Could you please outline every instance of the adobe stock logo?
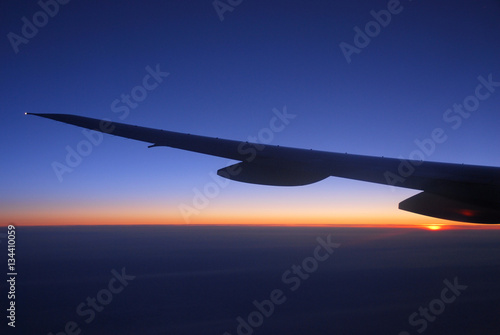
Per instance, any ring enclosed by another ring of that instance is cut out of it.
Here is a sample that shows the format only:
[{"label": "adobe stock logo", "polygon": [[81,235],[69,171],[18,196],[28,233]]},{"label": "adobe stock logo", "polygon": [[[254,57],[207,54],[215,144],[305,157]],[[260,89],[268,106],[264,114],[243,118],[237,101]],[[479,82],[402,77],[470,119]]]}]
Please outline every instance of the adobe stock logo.
[{"label": "adobe stock logo", "polygon": [[23,24],[20,31],[21,35],[11,32],[6,35],[16,55],[19,51],[19,46],[22,44],[28,44],[30,40],[38,34],[40,28],[42,28],[48,24],[50,18],[54,18],[59,13],[60,5],[68,4],[70,0],[47,0],[45,1],[41,0],[37,2],[41,9],[40,11],[35,12],[30,21],[25,15],[21,19]]},{"label": "adobe stock logo", "polygon": [[[440,293],[440,297],[432,300],[424,307],[420,306],[417,312],[411,314],[408,319],[409,324],[414,327],[419,327],[415,330],[420,334],[423,333],[431,322],[435,322],[438,316],[442,314],[445,310],[447,305],[454,303],[457,299],[468,286],[459,284],[456,276],[451,283],[447,278],[443,282],[445,286]],[[397,335],[410,335],[412,334],[406,331],[402,331]]]},{"label": "adobe stock logo", "polygon": [[231,12],[244,1],[242,0],[213,0],[212,4],[221,22],[224,21],[224,13],[227,12]]},{"label": "adobe stock logo", "polygon": [[[185,222],[189,223],[192,216],[200,214],[202,210],[208,207],[212,199],[216,198],[220,194],[222,190],[228,186],[231,181],[231,177],[239,175],[242,171],[241,167],[237,167],[231,168],[227,167],[224,172],[218,175],[213,172],[209,172],[210,180],[204,184],[203,188],[193,187],[193,195],[191,203],[181,203],[178,207],[181,214]],[[246,156],[244,161],[249,163],[256,159],[258,152],[264,149],[266,144],[272,143],[276,134],[283,131],[297,115],[288,113],[286,104],[281,111],[275,108],[272,109],[273,115],[270,119],[266,127],[261,128],[257,133],[257,136],[247,136],[247,142],[241,142],[237,149],[239,154]],[[235,164],[232,160],[227,164]]]},{"label": "adobe stock logo", "polygon": [[[437,127],[430,132],[430,135],[422,140],[416,138],[414,142],[417,148],[410,153],[408,159],[401,156],[397,158],[401,161],[398,165],[397,171],[384,171],[384,177],[388,185],[393,186],[399,183],[402,184],[416,171],[417,167],[423,164],[427,157],[433,155],[439,145],[447,141],[449,132],[445,128]],[[462,125],[464,120],[468,119],[472,114],[478,110],[482,102],[488,99],[500,86],[500,81],[494,81],[491,73],[485,77],[480,75],[477,78],[478,83],[474,89],[474,93],[465,97],[461,103],[455,103],[443,113],[442,120],[447,123],[452,130],[458,130]]]},{"label": "adobe stock logo", "polygon": [[[83,162],[84,158],[88,156],[92,153],[94,148],[99,146],[103,141],[103,133],[112,133],[114,126],[110,120],[105,119],[100,122],[98,129],[93,130],[83,129],[81,133],[86,138],[81,140],[77,143],[75,148],[69,145],[65,146],[66,154],[64,162],[56,161],[51,162],[51,166],[59,182],[62,182],[65,174],[70,173]],[[118,114],[118,119],[123,120],[129,116],[131,110],[136,108],[147,98],[149,93],[159,87],[159,86],[170,73],[161,71],[160,64],[156,64],[155,68],[148,66],[145,67],[146,73],[143,78],[140,85],[136,85],[131,89],[129,94],[122,93],[119,99],[117,98],[112,101],[110,107],[113,113]]]},{"label": "adobe stock logo", "polygon": [[[125,267],[123,267],[120,272],[114,269],[111,270],[111,274],[113,275],[108,282],[107,286],[98,291],[95,296],[88,296],[85,301],[76,306],[76,313],[79,317],[86,318],[83,320],[86,324],[90,324],[96,318],[96,314],[103,311],[113,300],[117,294],[121,293],[136,277],[135,275],[130,275],[126,273]],[[56,333],[51,332],[46,335],[78,335],[84,331],[78,322],[71,320],[64,325],[64,330]]]},{"label": "adobe stock logo", "polygon": [[[253,300],[252,305],[252,311],[248,313],[246,317],[238,316],[236,319],[237,323],[235,334],[240,335],[250,335],[264,324],[265,320],[272,317],[277,307],[283,304],[287,301],[287,291],[294,292],[317,271],[321,264],[326,262],[340,245],[340,243],[336,243],[332,241],[332,235],[328,234],[327,238],[316,237],[317,244],[314,248],[310,256],[303,258],[299,265],[294,264],[282,273],[281,278],[282,284],[286,285],[283,289],[277,288],[273,290],[269,293],[269,299],[259,300]],[[226,332],[222,335],[233,335],[234,333]]]},{"label": "adobe stock logo", "polygon": [[387,4],[387,9],[383,9],[377,12],[371,9],[370,14],[374,20],[371,20],[366,23],[363,30],[356,25],[353,29],[355,34],[353,38],[353,45],[342,41],[339,46],[348,64],[352,62],[351,58],[353,54],[360,54],[362,50],[370,44],[372,39],[376,37],[381,33],[382,29],[387,27],[390,23],[393,16],[399,14],[403,11],[404,7],[401,5],[399,0],[389,0]]}]

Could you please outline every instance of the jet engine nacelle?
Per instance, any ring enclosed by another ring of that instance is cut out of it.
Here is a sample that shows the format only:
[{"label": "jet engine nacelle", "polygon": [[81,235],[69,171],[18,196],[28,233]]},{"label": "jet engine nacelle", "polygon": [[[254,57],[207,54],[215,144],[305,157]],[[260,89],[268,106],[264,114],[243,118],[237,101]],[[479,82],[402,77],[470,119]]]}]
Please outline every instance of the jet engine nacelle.
[{"label": "jet engine nacelle", "polygon": [[399,209],[415,213],[443,219],[465,222],[476,223],[481,223],[496,224],[500,223],[500,209],[498,205],[482,202],[478,202],[471,200],[465,200],[453,199],[427,192],[422,192],[403,201],[399,205]]},{"label": "jet engine nacelle", "polygon": [[242,162],[218,170],[217,174],[222,177],[241,182],[264,185],[281,186],[298,186],[310,184],[320,181],[328,177],[330,175],[323,173],[315,173],[302,168],[301,166],[286,165],[271,161],[263,163],[250,163]]}]

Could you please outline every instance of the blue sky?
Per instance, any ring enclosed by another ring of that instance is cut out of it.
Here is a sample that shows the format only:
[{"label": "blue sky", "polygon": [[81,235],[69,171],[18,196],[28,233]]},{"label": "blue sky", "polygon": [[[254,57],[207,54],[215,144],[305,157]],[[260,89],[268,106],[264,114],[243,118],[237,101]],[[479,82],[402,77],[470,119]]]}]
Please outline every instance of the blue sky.
[{"label": "blue sky", "polygon": [[[91,4],[74,1],[58,5],[58,12],[39,25],[36,35],[15,46],[12,33],[23,38],[23,24],[44,19],[41,5],[34,1],[8,1],[1,4],[3,41],[0,52],[4,60],[0,98],[3,108],[4,126],[0,136],[1,153],[5,160],[1,167],[1,220],[29,224],[35,216],[56,217],[68,212],[68,220],[81,213],[105,220],[116,213],[150,213],[183,222],[179,204],[192,204],[196,189],[202,190],[212,180],[209,174],[229,164],[227,160],[166,148],[148,148],[146,143],[107,136],[69,173],[64,174],[61,182],[53,168],[53,162],[65,163],[68,147],[75,149],[84,138],[81,129],[34,117],[26,117],[23,113],[67,113],[189,133],[244,140],[268,127],[274,109],[296,115],[282,131],[273,134],[273,144],[390,157],[408,157],[417,147],[414,141],[428,139],[435,128],[442,128],[448,138],[427,155],[427,160],[498,166],[500,86],[479,91],[485,96],[459,124],[444,121],[447,110],[475,95],[481,78],[500,83],[500,41],[499,3],[495,1],[400,1],[319,1],[312,3],[297,1],[243,1],[220,16],[211,1],[132,1]],[[300,214],[313,218],[312,213],[335,220],[340,215],[401,215],[402,221],[414,214],[399,214],[397,203],[415,192],[345,180],[331,178],[320,183],[298,188],[276,188],[234,183],[224,186],[196,216],[196,220],[220,216],[239,217],[248,212],[272,219],[292,207]],[[339,46],[343,42],[355,46],[355,26],[362,30],[375,19],[371,12],[384,13],[389,8],[395,12],[386,26],[371,34],[369,44],[351,55],[350,64]],[[123,120],[111,107],[114,100],[133,93],[147,92]],[[140,89],[148,72],[147,67],[170,73],[152,90]],[[45,1],[46,6],[54,12],[56,2]]]}]

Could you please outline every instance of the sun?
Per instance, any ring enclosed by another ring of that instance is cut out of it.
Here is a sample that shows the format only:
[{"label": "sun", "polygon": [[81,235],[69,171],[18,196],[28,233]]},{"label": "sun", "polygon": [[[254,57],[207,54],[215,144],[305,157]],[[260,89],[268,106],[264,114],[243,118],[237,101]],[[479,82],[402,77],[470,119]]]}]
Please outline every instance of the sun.
[{"label": "sun", "polygon": [[439,230],[443,227],[439,225],[430,225],[425,227],[428,229],[431,230]]}]

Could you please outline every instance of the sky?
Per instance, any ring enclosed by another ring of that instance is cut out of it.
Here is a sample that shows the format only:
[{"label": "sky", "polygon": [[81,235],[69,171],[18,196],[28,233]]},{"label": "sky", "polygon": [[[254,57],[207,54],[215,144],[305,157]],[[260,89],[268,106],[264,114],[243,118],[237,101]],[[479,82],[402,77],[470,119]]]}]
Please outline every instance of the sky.
[{"label": "sky", "polygon": [[[165,147],[147,148],[147,143],[109,136],[90,141],[79,128],[23,114],[27,113],[67,113],[162,129],[239,140],[255,137],[273,144],[338,152],[406,158],[437,128],[443,129],[447,139],[425,154],[425,160],[493,166],[500,166],[498,151],[500,90],[496,85],[477,93],[479,83],[500,81],[500,26],[498,1],[314,1],[232,1],[160,1],[57,2],[5,1],[0,5],[2,71],[0,97],[3,118],[0,145],[3,162],[0,166],[0,224],[26,225],[117,224],[395,224],[439,225],[451,222],[399,211],[396,204],[417,192],[333,177],[304,187],[283,188],[228,182],[213,176],[217,170],[235,162]],[[270,124],[277,114],[290,115],[279,131],[269,133]],[[455,104],[468,104],[470,112],[461,115],[451,110]],[[80,150],[86,154],[68,164],[68,153]],[[54,168],[62,164],[69,168],[63,173]]]},{"label": "sky", "polygon": [[[438,128],[447,138],[424,152],[425,160],[499,167],[500,45],[500,2],[490,0],[468,1],[395,0],[373,1],[251,1],[247,0],[119,1],[90,2],[61,0],[21,1],[8,0],[0,3],[0,33],[2,130],[0,134],[0,227],[0,246],[0,264],[15,258],[16,298],[5,298],[14,285],[2,286],[1,311],[15,300],[17,329],[7,326],[3,316],[5,333],[60,335],[74,333],[68,329],[76,324],[83,334],[246,334],[241,321],[250,323],[259,303],[274,300],[274,310],[254,327],[254,334],[497,334],[499,327],[499,232],[496,225],[466,225],[400,211],[397,204],[418,191],[331,177],[314,184],[298,187],[274,187],[232,182],[215,177],[216,171],[235,161],[164,147],[149,148],[147,143],[111,136],[91,137],[79,128],[24,113],[67,113],[142,126],[243,141],[248,140],[292,147],[407,159]],[[422,307],[434,312],[425,322]],[[101,307],[90,307],[91,298],[96,298]],[[8,252],[15,239],[15,256]]]}]

